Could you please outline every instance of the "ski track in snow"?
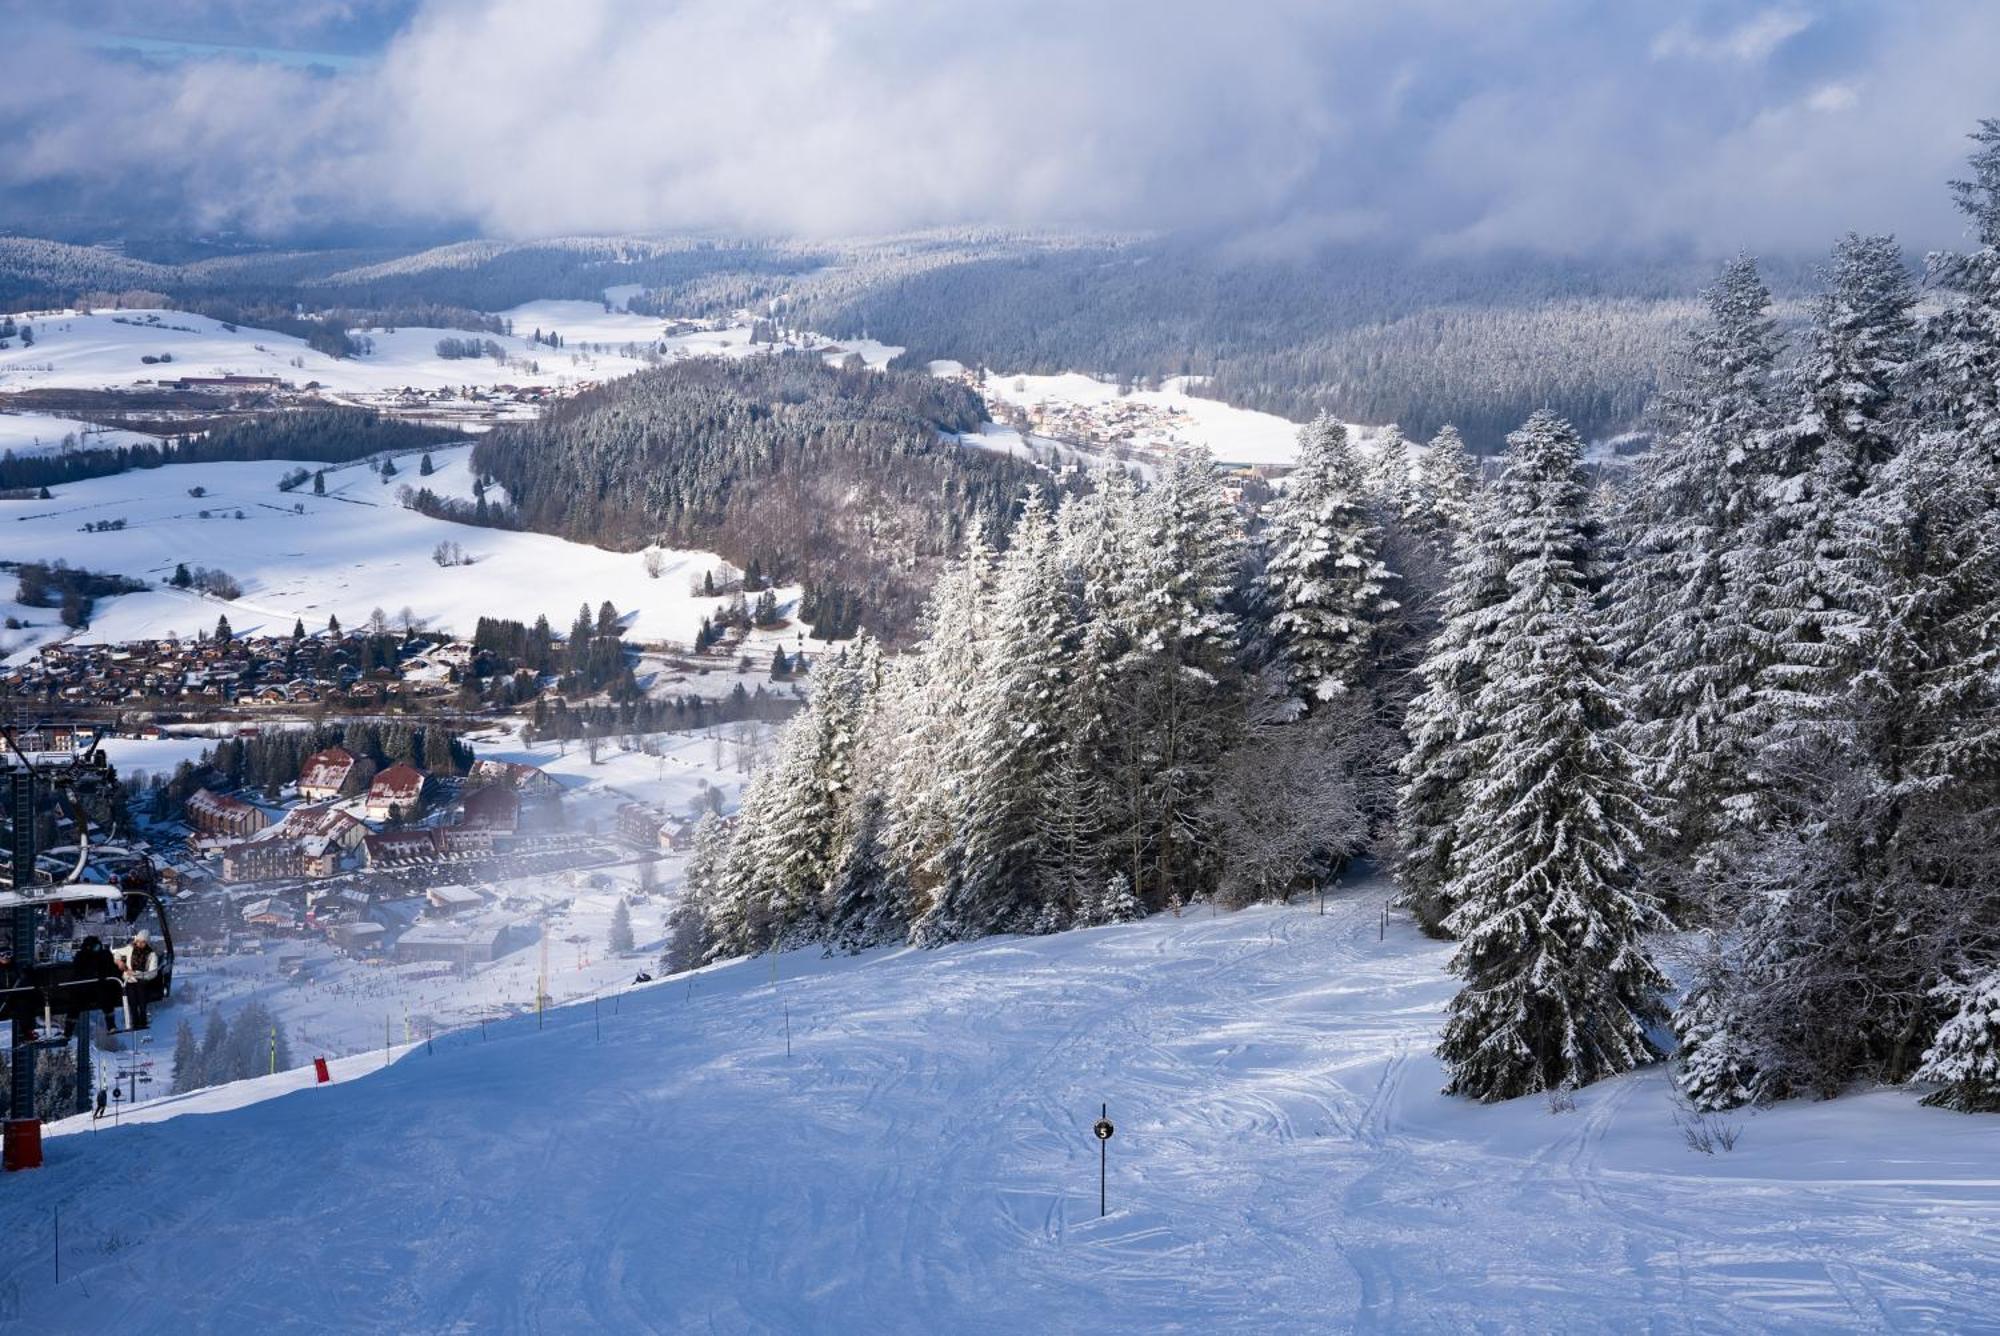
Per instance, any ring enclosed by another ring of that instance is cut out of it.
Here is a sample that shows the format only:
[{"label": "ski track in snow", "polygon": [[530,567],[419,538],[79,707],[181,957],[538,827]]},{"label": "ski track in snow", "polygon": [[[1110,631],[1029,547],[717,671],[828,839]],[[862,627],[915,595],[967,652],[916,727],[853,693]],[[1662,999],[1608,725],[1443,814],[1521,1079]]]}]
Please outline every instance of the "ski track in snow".
[{"label": "ski track in snow", "polygon": [[[1992,1120],[1918,1108],[1909,1092],[1878,1092],[1747,1115],[1734,1152],[1700,1156],[1681,1144],[1663,1070],[1643,1072],[1578,1091],[1576,1110],[1555,1115],[1541,1098],[1483,1107],[1444,1097],[1432,1046],[1451,987],[1443,947],[1396,921],[1378,943],[1379,882],[1314,906],[1157,918],[1138,925],[831,961],[799,953],[736,964],[630,991],[600,1006],[601,1042],[588,1005],[447,1036],[357,1080],[366,1059],[343,1061],[338,1082],[223,1111],[245,1088],[190,1097],[162,1122],[51,1136],[44,1170],[0,1181],[11,1249],[0,1263],[0,1328],[25,1331],[1223,1331],[1625,1331],[1992,1329],[2000,1312],[2000,1139]],[[1110,1215],[1096,1216],[1097,1147],[1088,1130],[1102,1101],[1111,1106]],[[63,1216],[63,1280],[54,1285],[48,1220]]]}]

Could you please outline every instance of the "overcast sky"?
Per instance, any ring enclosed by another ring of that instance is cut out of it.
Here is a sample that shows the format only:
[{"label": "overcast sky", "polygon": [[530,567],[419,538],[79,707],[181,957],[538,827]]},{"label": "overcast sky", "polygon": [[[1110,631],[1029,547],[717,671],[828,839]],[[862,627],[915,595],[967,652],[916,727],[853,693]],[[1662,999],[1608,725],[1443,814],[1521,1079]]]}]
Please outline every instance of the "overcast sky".
[{"label": "overcast sky", "polygon": [[345,220],[465,222],[499,236],[692,228],[818,236],[962,223],[1218,229],[1269,244],[1388,238],[1449,250],[1523,244],[1564,253],[1691,244],[1705,251],[1817,251],[1843,229],[1895,230],[1914,248],[1956,243],[1961,231],[1945,193],[1977,118],[2000,114],[2000,2],[1983,0],[1655,3],[1650,0],[1267,0],[522,0],[0,0],[0,188],[80,191],[103,207],[140,199],[200,226],[272,231]]}]

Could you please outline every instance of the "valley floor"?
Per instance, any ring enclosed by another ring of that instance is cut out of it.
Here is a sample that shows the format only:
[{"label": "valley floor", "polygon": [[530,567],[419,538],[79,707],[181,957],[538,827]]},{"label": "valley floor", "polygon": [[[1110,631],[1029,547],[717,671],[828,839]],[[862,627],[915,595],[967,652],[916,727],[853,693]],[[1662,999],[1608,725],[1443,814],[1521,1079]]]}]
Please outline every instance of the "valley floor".
[{"label": "valley floor", "polygon": [[[355,1058],[322,1090],[270,1077],[271,1098],[239,1108],[252,1082],[185,1099],[180,1116],[116,1129],[53,1128],[45,1169],[0,1180],[0,1325],[25,1331],[1112,1331],[1981,1329],[2000,1318],[2000,1122],[1920,1108],[1908,1092],[1876,1092],[1744,1116],[1736,1149],[1703,1156],[1683,1144],[1663,1069],[1589,1087],[1564,1114],[1538,1098],[1485,1108],[1446,1098],[1430,1048],[1450,989],[1443,948],[1392,917],[1378,941],[1385,887],[1374,883],[1315,907],[1270,908],[843,961],[792,955],[730,966],[629,991],[616,1001],[450,1036],[359,1079]],[[1098,1219],[1095,1119],[1103,1102],[1112,1116],[1108,1218]],[[63,1278],[55,1284],[50,1221],[60,1210]]]}]

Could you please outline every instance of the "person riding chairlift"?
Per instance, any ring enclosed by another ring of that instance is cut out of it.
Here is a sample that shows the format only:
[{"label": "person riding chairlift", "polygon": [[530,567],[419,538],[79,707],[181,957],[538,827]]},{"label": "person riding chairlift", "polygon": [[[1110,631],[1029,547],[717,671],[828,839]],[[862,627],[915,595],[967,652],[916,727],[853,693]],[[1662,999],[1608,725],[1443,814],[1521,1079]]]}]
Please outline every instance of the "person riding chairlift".
[{"label": "person riding chairlift", "polygon": [[129,945],[114,953],[123,974],[125,999],[133,1030],[149,1030],[148,999],[151,981],[159,975],[160,955],[151,945],[149,933],[143,928],[134,934]]},{"label": "person riding chairlift", "polygon": [[120,998],[122,969],[113,952],[103,944],[99,936],[86,936],[71,961],[73,983],[83,994],[87,1004],[102,1011],[105,1029],[116,1030],[115,1014]]}]

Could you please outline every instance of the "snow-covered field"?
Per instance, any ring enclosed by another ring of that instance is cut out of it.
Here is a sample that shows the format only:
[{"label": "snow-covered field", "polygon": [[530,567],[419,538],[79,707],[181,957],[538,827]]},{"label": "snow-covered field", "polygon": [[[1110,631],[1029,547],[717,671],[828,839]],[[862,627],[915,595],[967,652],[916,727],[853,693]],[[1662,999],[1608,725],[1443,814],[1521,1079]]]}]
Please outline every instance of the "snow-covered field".
[{"label": "snow-covered field", "polygon": [[[1992,1120],[1918,1108],[1909,1092],[1865,1093],[1743,1116],[1735,1150],[1701,1155],[1683,1143],[1660,1069],[1586,1088],[1568,1113],[1534,1099],[1485,1108],[1445,1098],[1430,1049],[1450,987],[1441,947],[1393,920],[1379,942],[1380,884],[1311,906],[1189,916],[1043,938],[827,960],[811,951],[726,966],[534,1019],[456,1033],[397,1059],[355,1058],[326,1089],[287,1075],[152,1107],[143,1126],[53,1128],[45,1168],[5,1183],[11,1246],[0,1260],[0,1315],[23,1331],[323,1330],[984,1331],[1657,1331],[1990,1329],[2000,1306],[2000,1197]],[[1093,1118],[1109,1103],[1109,1216],[1099,1220]],[[52,1224],[60,1212],[63,1280],[54,1282]]]},{"label": "snow-covered field", "polygon": [[78,449],[105,449],[140,443],[157,444],[157,438],[137,432],[99,426],[88,422],[43,413],[0,411],[0,452],[10,451],[18,456],[56,453],[69,443]]},{"label": "snow-covered field", "polygon": [[[556,350],[530,343],[534,314],[515,336],[471,335],[464,331],[412,327],[370,332],[375,351],[362,357],[337,359],[310,348],[303,340],[246,325],[230,330],[207,317],[170,309],[54,313],[37,317],[37,344],[0,352],[0,388],[116,388],[181,378],[229,375],[272,376],[301,385],[314,380],[335,393],[370,393],[406,387],[429,389],[465,385],[562,385],[628,374],[643,364],[614,352],[599,354],[574,349]],[[507,363],[487,358],[444,359],[436,355],[436,342],[445,336],[491,338],[508,352]],[[661,322],[645,321],[643,332],[624,333],[617,342],[646,341],[660,332]],[[600,306],[590,303],[539,304],[577,307],[602,317]],[[145,364],[142,356],[171,354],[170,363]]]},{"label": "snow-covered field", "polygon": [[[435,452],[436,475],[420,480],[412,457],[388,485],[361,464],[327,469],[327,496],[315,497],[308,486],[280,493],[276,482],[299,465],[283,461],[178,465],[64,485],[52,501],[0,501],[0,549],[17,560],[53,561],[145,579],[156,588],[99,602],[86,641],[116,642],[209,630],[224,613],[237,633],[288,633],[296,618],[317,631],[335,614],[346,627],[358,627],[377,606],[393,617],[405,606],[429,624],[469,635],[481,614],[531,620],[540,612],[565,629],[581,604],[609,600],[630,619],[627,633],[632,639],[692,641],[700,619],[722,601],[691,596],[690,583],[722,563],[713,554],[667,550],[660,578],[649,577],[641,553],[618,553],[545,535],[461,525],[429,518],[397,504],[397,485],[422,482],[440,493],[463,494],[470,488],[466,446]],[[229,603],[165,585],[179,562],[224,570],[243,585],[243,598]],[[37,625],[24,632],[0,633],[0,652],[15,653],[61,635],[54,609],[0,608]],[[459,543],[474,564],[441,568],[432,557],[436,545],[447,540]],[[121,530],[85,533],[84,523],[124,519]]]},{"label": "snow-covered field", "polygon": [[[647,364],[625,352],[628,345],[660,345],[664,358],[747,355],[765,348],[751,343],[748,323],[663,337],[666,322],[582,301],[545,300],[528,303],[498,314],[513,321],[513,336],[414,326],[362,331],[374,346],[364,355],[339,360],[312,349],[301,339],[247,325],[231,330],[212,318],[175,310],[66,311],[34,315],[37,343],[0,351],[0,390],[126,388],[190,376],[274,376],[301,387],[315,381],[335,396],[379,394],[406,388],[422,390],[502,384],[563,387],[623,377]],[[504,362],[488,357],[446,359],[437,355],[437,343],[444,337],[492,341],[505,350]],[[829,361],[854,350],[873,366],[884,366],[902,349],[868,340],[828,346]],[[557,349],[531,341],[535,331],[561,334],[565,346]],[[170,354],[171,362],[146,364],[142,357]]]}]

